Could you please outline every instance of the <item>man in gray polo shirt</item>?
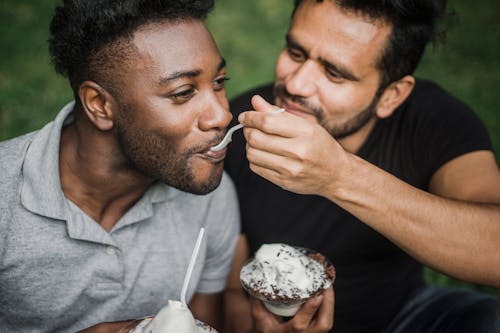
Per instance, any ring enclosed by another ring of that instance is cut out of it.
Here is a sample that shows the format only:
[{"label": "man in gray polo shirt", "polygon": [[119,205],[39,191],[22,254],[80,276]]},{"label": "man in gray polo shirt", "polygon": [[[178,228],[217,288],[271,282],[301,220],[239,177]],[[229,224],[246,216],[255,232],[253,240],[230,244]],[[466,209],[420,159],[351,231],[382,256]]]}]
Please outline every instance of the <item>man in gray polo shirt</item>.
[{"label": "man in gray polo shirt", "polygon": [[0,143],[0,322],[0,332],[73,332],[87,328],[86,332],[117,332],[134,319],[155,314],[171,299],[179,299],[183,278],[200,228],[205,227],[206,231],[187,293],[190,307],[195,317],[214,326],[219,324],[219,307],[239,228],[236,198],[232,184],[222,170],[225,150],[215,153],[208,150],[220,141],[231,119],[224,87],[226,76],[225,63],[203,21],[213,5],[213,1],[126,1],[71,0],[57,9],[51,24],[50,51],[57,71],[69,78],[76,100],[64,107],[54,121],[38,131]]}]

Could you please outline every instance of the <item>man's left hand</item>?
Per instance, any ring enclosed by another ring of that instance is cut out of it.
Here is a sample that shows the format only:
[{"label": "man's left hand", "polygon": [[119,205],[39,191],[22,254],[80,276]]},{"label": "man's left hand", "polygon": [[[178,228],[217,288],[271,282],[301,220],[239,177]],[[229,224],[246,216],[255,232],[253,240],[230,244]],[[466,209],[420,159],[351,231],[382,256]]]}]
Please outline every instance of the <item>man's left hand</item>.
[{"label": "man's left hand", "polygon": [[333,327],[334,307],[334,295],[333,288],[331,287],[324,291],[322,295],[313,298],[304,303],[294,317],[288,321],[283,322],[281,317],[274,315],[268,311],[260,300],[253,298],[251,302],[252,306],[252,314],[255,324],[255,330],[259,333],[322,333],[327,332]]}]

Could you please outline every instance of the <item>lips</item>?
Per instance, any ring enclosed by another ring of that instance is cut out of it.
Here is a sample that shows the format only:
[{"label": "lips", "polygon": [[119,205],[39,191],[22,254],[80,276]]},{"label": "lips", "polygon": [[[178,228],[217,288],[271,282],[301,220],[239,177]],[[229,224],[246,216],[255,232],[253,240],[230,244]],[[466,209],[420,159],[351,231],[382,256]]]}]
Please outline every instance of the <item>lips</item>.
[{"label": "lips", "polygon": [[203,153],[203,155],[216,162],[222,161],[226,156],[227,148],[225,148],[219,151],[214,151],[208,150]]},{"label": "lips", "polygon": [[292,114],[296,115],[300,117],[314,117],[316,116],[307,109],[300,105],[301,104],[294,103],[286,99],[282,99],[282,107],[288,112]]}]

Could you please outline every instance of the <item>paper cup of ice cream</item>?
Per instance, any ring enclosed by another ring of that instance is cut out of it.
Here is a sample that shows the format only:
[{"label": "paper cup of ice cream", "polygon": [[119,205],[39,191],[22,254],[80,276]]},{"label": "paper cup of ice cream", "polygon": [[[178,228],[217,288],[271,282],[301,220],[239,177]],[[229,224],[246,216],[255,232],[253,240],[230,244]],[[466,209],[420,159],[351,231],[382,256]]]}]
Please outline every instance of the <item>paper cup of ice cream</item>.
[{"label": "paper cup of ice cream", "polygon": [[280,316],[289,317],[294,316],[303,303],[322,292],[333,284],[335,277],[335,269],[326,257],[315,251],[306,248],[277,243],[275,244],[263,244],[251,259],[247,261],[240,271],[240,280],[243,287],[249,294],[261,300],[269,311]]}]

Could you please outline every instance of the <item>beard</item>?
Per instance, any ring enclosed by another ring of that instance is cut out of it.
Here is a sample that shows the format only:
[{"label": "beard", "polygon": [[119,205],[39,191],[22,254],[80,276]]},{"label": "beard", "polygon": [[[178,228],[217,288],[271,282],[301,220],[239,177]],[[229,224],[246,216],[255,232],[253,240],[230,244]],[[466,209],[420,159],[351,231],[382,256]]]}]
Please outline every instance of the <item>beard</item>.
[{"label": "beard", "polygon": [[347,137],[355,133],[365,126],[375,115],[375,108],[379,98],[379,94],[377,93],[372,100],[369,106],[348,120],[340,124],[333,124],[328,121],[324,109],[320,107],[312,105],[303,98],[302,96],[292,95],[286,90],[285,84],[275,84],[274,89],[274,97],[282,100],[287,99],[305,108],[315,116],[319,124],[324,128],[337,140]]},{"label": "beard", "polygon": [[175,139],[157,131],[137,127],[133,117],[134,112],[139,112],[127,105],[119,103],[119,113],[115,123],[118,142],[122,153],[133,168],[149,178],[159,181],[183,191],[201,195],[206,194],[217,188],[221,181],[222,175],[223,161],[212,165],[207,178],[199,179],[193,161],[194,155],[206,149],[204,145],[198,145],[180,151]]}]

